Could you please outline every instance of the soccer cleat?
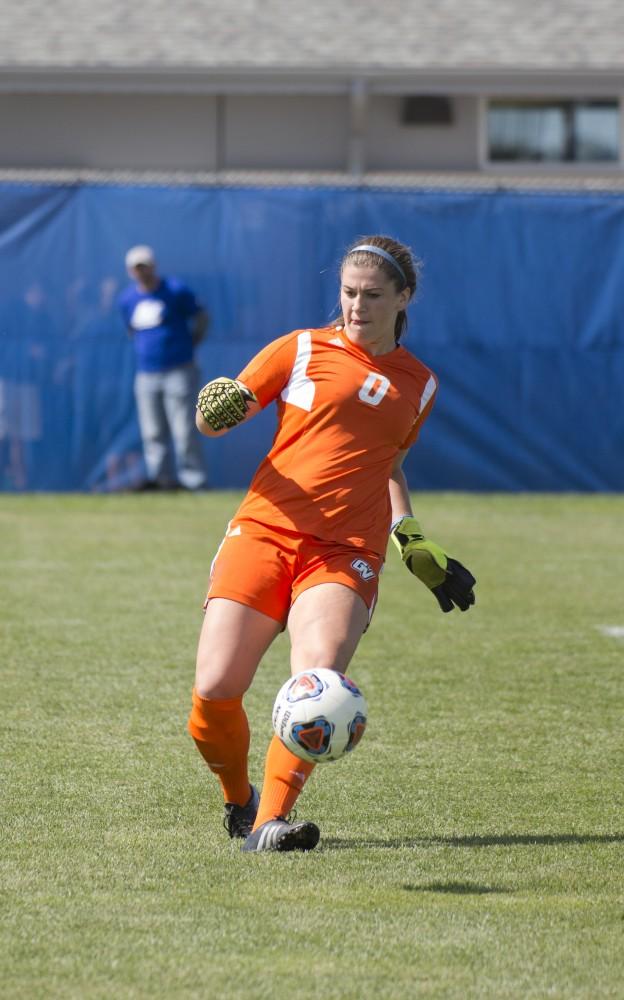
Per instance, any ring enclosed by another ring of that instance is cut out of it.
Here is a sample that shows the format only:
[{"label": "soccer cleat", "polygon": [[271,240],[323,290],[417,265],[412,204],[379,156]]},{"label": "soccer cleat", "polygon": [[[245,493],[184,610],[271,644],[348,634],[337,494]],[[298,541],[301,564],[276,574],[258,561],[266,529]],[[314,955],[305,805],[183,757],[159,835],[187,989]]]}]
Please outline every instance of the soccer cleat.
[{"label": "soccer cleat", "polygon": [[311,822],[288,823],[282,816],[264,823],[248,836],[241,847],[241,851],[309,851],[314,849],[319,841],[320,833],[319,828]]},{"label": "soccer cleat", "polygon": [[243,806],[233,803],[226,803],[225,806],[224,826],[231,838],[247,838],[251,832],[255,821],[259,803],[259,794],[255,786],[251,786],[251,794],[247,803]]}]

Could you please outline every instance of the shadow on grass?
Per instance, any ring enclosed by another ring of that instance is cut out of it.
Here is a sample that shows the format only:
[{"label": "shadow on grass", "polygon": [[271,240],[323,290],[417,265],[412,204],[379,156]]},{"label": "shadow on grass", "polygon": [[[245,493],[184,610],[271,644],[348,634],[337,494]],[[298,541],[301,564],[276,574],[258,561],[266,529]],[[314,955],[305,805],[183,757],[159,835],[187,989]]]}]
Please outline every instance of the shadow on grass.
[{"label": "shadow on grass", "polygon": [[406,891],[440,893],[464,895],[472,894],[479,895],[501,893],[512,893],[513,890],[505,888],[493,886],[486,886],[472,883],[456,882],[449,882],[447,883],[437,882],[422,884],[405,884],[400,887]]},{"label": "shadow on grass", "polygon": [[324,847],[334,850],[361,848],[365,847],[393,849],[410,848],[424,848],[434,846],[466,847],[517,846],[561,845],[566,844],[574,845],[624,843],[624,833],[604,834],[537,834],[527,833],[521,834],[421,837],[387,839],[355,838],[324,838],[322,842]]},{"label": "shadow on grass", "polygon": [[513,846],[550,845],[570,844],[574,845],[620,843],[624,842],[624,833],[606,834],[528,834],[477,835],[454,837],[433,837],[427,839],[427,843],[461,847]]}]

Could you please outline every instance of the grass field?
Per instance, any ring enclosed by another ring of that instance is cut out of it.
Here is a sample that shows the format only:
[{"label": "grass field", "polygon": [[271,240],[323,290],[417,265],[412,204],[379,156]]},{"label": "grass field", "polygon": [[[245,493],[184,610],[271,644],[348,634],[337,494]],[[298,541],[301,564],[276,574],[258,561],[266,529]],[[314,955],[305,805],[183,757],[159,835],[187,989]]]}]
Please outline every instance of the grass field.
[{"label": "grass field", "polygon": [[[616,496],[421,495],[414,500],[426,529],[478,575],[478,605],[468,614],[441,615],[432,596],[390,554],[375,619],[350,669],[367,694],[370,711],[368,734],[351,759],[317,769],[298,807],[299,817],[314,819],[323,830],[320,849],[307,855],[242,855],[221,827],[222,807],[214,784],[185,731],[201,607],[209,563],[238,495],[200,495],[0,498],[2,705],[2,928],[0,940],[0,993],[3,998],[166,998],[346,1000],[365,998],[588,998],[624,996],[624,882],[623,640],[601,633],[599,626],[623,626],[624,498]],[[287,639],[280,636],[264,662],[246,702],[252,725],[252,777],[259,783],[274,694],[286,675]]]}]

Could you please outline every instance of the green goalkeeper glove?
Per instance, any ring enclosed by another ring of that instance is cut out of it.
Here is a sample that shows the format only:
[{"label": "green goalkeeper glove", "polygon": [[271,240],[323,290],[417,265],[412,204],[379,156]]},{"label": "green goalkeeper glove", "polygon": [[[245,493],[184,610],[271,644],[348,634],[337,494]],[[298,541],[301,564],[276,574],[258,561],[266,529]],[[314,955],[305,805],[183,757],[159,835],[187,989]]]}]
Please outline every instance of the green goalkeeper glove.
[{"label": "green goalkeeper glove", "polygon": [[219,377],[206,384],[200,391],[198,396],[197,407],[203,418],[213,431],[219,431],[227,428],[231,428],[242,422],[247,412],[248,403],[256,399],[253,393],[244,386],[233,379],[223,377]]},{"label": "green goalkeeper glove", "polygon": [[476,602],[473,587],[477,581],[462,564],[447,555],[436,543],[425,539],[418,521],[413,516],[405,516],[392,527],[391,539],[400,551],[402,560],[410,571],[417,577],[433,592],[443,612],[451,612],[456,605],[463,612]]}]

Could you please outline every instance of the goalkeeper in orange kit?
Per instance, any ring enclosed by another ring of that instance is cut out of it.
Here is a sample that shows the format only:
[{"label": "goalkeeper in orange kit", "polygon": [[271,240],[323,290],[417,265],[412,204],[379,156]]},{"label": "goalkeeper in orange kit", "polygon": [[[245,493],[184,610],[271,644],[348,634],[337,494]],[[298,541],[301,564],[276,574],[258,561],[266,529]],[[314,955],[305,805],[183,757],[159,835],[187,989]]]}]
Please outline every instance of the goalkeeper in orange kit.
[{"label": "goalkeeper in orange kit", "polygon": [[241,838],[243,852],[311,850],[321,836],[317,825],[308,821],[291,823],[287,818],[315,765],[295,756],[274,736],[268,748],[261,797],[248,775],[249,726],[242,702],[264,653],[280,631],[289,630],[292,673],[324,667],[344,673],[373,614],[389,533],[408,569],[431,590],[443,611],[468,610],[474,603],[474,576],[424,535],[413,514],[402,464],[432,408],[437,389],[437,377],[399,343],[407,325],[406,310],[417,286],[417,266],[408,248],[387,236],[368,236],[356,241],[343,257],[340,279],[341,319],[327,328],[295,330],[265,346],[235,379],[216,378],[199,392],[196,425],[205,436],[224,435],[274,401],[277,409],[277,431],[269,453],[257,469],[248,492],[231,521],[213,563],[199,644],[189,730],[204,760],[219,781],[225,804],[225,825],[231,837]]}]

